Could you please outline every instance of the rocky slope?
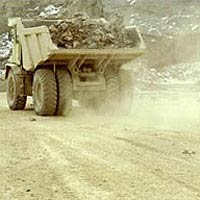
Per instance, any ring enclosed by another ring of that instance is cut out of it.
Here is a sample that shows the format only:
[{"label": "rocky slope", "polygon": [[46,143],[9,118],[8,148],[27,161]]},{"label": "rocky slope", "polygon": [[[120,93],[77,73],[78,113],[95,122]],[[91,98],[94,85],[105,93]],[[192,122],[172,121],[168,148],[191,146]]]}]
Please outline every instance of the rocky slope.
[{"label": "rocky slope", "polygon": [[[49,0],[42,1],[22,0],[17,1],[11,0],[4,0],[0,5],[0,32],[4,32],[7,30],[6,21],[7,17],[19,16],[25,18],[64,18],[69,17],[76,12],[82,11],[86,12],[89,16],[94,18],[99,17],[104,17],[109,20],[119,16],[127,25],[137,25],[143,34],[147,47],[147,51],[144,57],[137,61],[135,65],[145,67],[145,71],[141,70],[141,68],[137,67],[139,72],[142,72],[142,77],[149,76],[151,73],[153,79],[159,80],[160,78],[158,70],[152,72],[152,71],[147,68],[153,68],[161,70],[165,66],[175,65],[176,67],[172,67],[171,70],[177,68],[178,63],[194,62],[199,62],[200,33],[200,27],[199,23],[200,19],[200,12],[199,14],[200,4],[198,1],[189,1],[181,0],[177,1],[165,0],[153,0],[149,1],[143,0],[111,0],[107,1],[103,0],[89,0],[85,1],[77,0],[57,0],[59,1]],[[8,56],[11,45],[8,41],[5,33],[0,36],[0,60],[2,60]],[[187,70],[183,67],[183,72]],[[157,72],[157,78],[154,77]],[[178,72],[174,71],[174,75]]]}]

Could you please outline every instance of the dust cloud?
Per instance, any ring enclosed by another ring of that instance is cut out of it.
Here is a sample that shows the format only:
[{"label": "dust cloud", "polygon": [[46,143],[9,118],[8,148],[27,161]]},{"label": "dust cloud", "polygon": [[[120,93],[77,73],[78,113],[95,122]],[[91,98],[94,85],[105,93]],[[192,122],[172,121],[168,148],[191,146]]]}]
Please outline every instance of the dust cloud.
[{"label": "dust cloud", "polygon": [[162,84],[162,89],[160,84],[155,88],[151,90],[134,90],[132,105],[129,114],[123,116],[120,112],[116,112],[112,113],[108,110],[104,110],[104,112],[97,110],[79,107],[78,102],[74,102],[73,113],[72,111],[71,117],[78,120],[99,123],[101,124],[107,122],[116,126],[120,129],[127,127],[132,128],[137,130],[146,129],[150,131],[161,130],[181,133],[186,132],[198,132],[200,129],[200,89],[198,84],[190,83],[182,81],[184,82],[172,83],[168,83]]},{"label": "dust cloud", "polygon": [[[156,30],[160,30],[162,37],[157,37],[153,38],[146,36],[146,41],[148,41],[146,54],[143,57],[132,64],[134,75],[135,88],[132,108],[128,118],[140,127],[158,128],[168,129],[174,131],[189,131],[198,132],[200,129],[200,49],[199,13],[199,2],[188,3],[188,8],[180,10],[171,17],[163,16],[160,20],[167,21],[166,24],[156,21]],[[168,22],[172,24],[167,27]],[[173,26],[175,28],[169,28]]]},{"label": "dust cloud", "polygon": [[[131,120],[139,127],[159,128],[173,131],[188,132],[198,132],[200,129],[200,64],[200,33],[190,33],[180,33],[167,44],[166,41],[157,49],[155,54],[147,53],[146,60],[139,62],[138,69],[134,69],[135,73],[135,89],[133,103],[129,118]],[[149,67],[148,65],[150,60],[153,61]],[[160,47],[160,53],[158,54]]]},{"label": "dust cloud", "polygon": [[191,91],[189,87],[184,85],[181,87],[186,87],[182,90],[176,91],[176,85],[171,85],[168,87],[173,87],[171,91],[158,91],[140,92],[135,94],[131,112],[129,116],[129,120],[132,120],[140,127],[158,128],[165,129],[173,131],[196,131],[200,130],[200,91]]}]

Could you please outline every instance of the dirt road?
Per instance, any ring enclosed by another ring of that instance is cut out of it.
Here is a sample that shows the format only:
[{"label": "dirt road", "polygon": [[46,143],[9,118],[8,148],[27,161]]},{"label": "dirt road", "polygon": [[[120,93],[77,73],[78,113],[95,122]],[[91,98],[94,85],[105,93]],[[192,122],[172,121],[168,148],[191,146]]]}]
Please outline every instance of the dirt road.
[{"label": "dirt road", "polygon": [[31,108],[25,111],[13,112],[9,111],[6,104],[5,94],[1,92],[0,97],[0,200],[124,200],[195,200],[200,199],[200,114],[200,104],[198,100],[193,98],[196,94],[184,95],[188,98],[172,96],[166,100],[166,94],[159,95],[152,93],[138,94],[135,98],[132,113],[127,117],[108,117],[96,115],[92,113],[88,114],[76,107],[68,118],[58,117],[45,118],[36,116]]}]

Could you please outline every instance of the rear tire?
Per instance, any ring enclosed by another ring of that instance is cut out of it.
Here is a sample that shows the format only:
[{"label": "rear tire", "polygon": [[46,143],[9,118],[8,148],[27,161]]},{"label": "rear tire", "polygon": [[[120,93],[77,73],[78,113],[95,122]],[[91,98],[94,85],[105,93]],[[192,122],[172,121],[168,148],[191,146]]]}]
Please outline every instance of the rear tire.
[{"label": "rear tire", "polygon": [[120,96],[119,81],[118,74],[108,74],[110,75],[105,75],[106,84],[105,97],[105,107],[106,111],[108,111],[112,113],[117,111],[119,104]]},{"label": "rear tire", "polygon": [[19,95],[17,91],[20,86],[17,82],[17,78],[15,74],[14,74],[12,70],[9,70],[8,78],[7,83],[7,101],[8,105],[11,110],[22,110],[24,109],[26,104],[27,96],[23,96]]},{"label": "rear tire", "polygon": [[131,109],[133,100],[133,79],[132,75],[131,70],[121,69],[119,73],[119,77],[120,95],[120,105],[121,113],[124,115],[128,115]]},{"label": "rear tire", "polygon": [[33,87],[33,101],[36,114],[42,116],[53,116],[56,110],[57,98],[57,90],[55,76],[52,70],[48,69],[39,69],[35,72],[34,76]]},{"label": "rear tire", "polygon": [[64,69],[57,69],[56,73],[57,91],[57,106],[55,115],[60,116],[64,115],[68,115],[70,112],[72,108],[73,92],[72,80],[70,75],[68,71]]}]

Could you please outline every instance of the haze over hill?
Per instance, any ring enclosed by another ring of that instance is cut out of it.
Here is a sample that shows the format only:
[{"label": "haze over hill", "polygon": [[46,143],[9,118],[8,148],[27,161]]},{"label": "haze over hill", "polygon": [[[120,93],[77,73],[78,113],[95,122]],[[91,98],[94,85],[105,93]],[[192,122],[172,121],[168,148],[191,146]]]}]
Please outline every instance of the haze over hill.
[{"label": "haze over hill", "polygon": [[[11,0],[4,0],[0,5],[0,32],[4,32],[7,31],[7,17],[14,17],[18,16],[24,18],[65,18],[71,16],[73,13],[81,11],[87,12],[92,17],[104,17],[109,20],[119,14],[123,19],[125,25],[137,25],[139,28],[144,38],[148,50],[142,59],[141,63],[149,68],[162,68],[162,67],[176,64],[187,61],[188,62],[199,62],[199,45],[200,38],[199,34],[200,30],[200,2],[196,0],[187,1],[183,0],[149,0],[151,1],[143,0],[89,0],[85,1],[79,0],[46,0],[42,1],[38,0],[21,0],[17,1]],[[4,58],[8,57],[11,45],[8,41],[6,34],[2,34],[0,41],[0,57]],[[182,36],[183,33],[187,33],[189,35]],[[1,63],[1,68],[4,66]],[[139,66],[138,62],[136,65]]]}]

